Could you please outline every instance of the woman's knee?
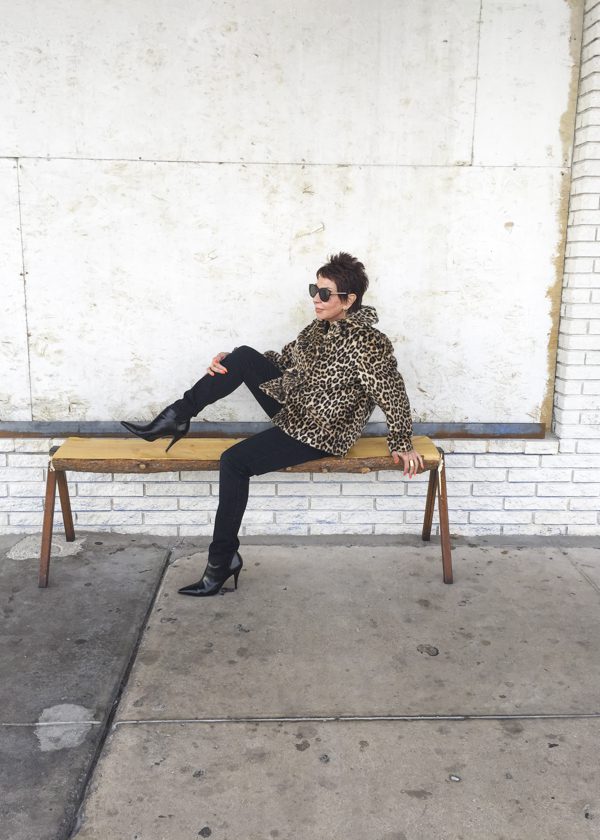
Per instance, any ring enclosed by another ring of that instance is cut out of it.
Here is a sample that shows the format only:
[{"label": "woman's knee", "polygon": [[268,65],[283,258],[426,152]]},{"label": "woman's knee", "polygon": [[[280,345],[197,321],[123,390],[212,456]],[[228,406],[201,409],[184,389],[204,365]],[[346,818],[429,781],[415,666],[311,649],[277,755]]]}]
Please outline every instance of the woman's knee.
[{"label": "woman's knee", "polygon": [[249,358],[254,357],[257,355],[262,355],[258,351],[251,347],[246,345],[242,345],[235,348],[229,353],[229,357],[244,358]]},{"label": "woman's knee", "polygon": [[242,372],[246,370],[252,369],[255,363],[255,359],[260,355],[254,348],[246,345],[238,346],[226,356],[223,361],[224,366],[229,370],[238,370]]},{"label": "woman's knee", "polygon": [[240,444],[236,444],[223,452],[220,458],[220,472],[233,473],[244,476],[250,475],[249,467],[243,455],[243,450],[240,446]]}]

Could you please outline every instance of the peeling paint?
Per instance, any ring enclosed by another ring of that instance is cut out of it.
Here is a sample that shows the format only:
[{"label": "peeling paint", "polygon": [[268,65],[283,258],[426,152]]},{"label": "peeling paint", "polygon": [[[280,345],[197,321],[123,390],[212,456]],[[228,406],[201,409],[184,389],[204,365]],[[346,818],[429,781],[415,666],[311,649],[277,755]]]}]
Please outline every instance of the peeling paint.
[{"label": "peeling paint", "polygon": [[325,231],[325,226],[323,222],[322,222],[314,228],[309,230],[304,230],[299,232],[295,234],[294,238],[296,239],[307,236],[308,236]]},{"label": "peeling paint", "polygon": [[545,298],[550,301],[550,312],[551,328],[548,336],[547,353],[547,377],[545,393],[542,403],[540,421],[546,424],[546,429],[551,430],[554,396],[560,313],[564,268],[564,258],[567,234],[571,180],[569,170],[563,172],[557,217],[559,226],[559,237],[555,253],[552,259],[554,267],[554,279],[547,289]]}]

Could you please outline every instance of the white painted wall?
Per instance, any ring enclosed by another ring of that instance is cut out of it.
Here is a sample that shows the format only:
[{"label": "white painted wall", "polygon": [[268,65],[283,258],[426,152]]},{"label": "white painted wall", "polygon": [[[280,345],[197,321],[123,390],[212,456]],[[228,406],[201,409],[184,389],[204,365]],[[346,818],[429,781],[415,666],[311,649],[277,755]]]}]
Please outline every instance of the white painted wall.
[{"label": "white painted wall", "polygon": [[[281,347],[313,316],[305,287],[328,253],[345,248],[364,259],[373,282],[366,300],[380,310],[381,326],[394,342],[417,420],[441,421],[539,421],[555,358],[547,349],[553,324],[550,291],[557,283],[566,209],[564,184],[569,174],[582,3],[562,0],[484,0],[333,2],[110,0],[1,2],[0,156],[19,159],[19,184],[13,159],[0,160],[0,269],[8,305],[1,316],[3,378],[0,394],[0,419],[101,420],[150,416],[197,377],[215,351],[248,342],[261,349]],[[250,397],[241,393],[204,413],[209,420],[265,419]]]}]

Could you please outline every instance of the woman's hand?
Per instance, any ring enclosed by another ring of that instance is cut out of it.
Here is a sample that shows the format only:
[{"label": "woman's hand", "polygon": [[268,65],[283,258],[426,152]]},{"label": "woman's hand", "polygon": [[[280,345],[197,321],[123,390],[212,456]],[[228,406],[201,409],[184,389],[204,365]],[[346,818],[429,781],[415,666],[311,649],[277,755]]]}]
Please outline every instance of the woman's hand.
[{"label": "woman's hand", "polygon": [[403,468],[403,473],[405,476],[408,472],[410,479],[424,468],[423,457],[413,449],[408,452],[402,453],[392,452],[392,457],[396,465],[402,460]]},{"label": "woman's hand", "polygon": [[207,373],[212,376],[213,376],[217,373],[223,374],[228,372],[227,368],[225,368],[220,362],[230,353],[226,352],[220,352],[213,358],[208,368],[207,369]]}]

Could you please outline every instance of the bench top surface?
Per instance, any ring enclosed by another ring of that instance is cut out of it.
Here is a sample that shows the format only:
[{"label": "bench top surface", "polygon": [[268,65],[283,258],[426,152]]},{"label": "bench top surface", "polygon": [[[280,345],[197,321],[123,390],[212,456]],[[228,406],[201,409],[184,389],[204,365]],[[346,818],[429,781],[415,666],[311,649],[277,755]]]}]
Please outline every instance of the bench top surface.
[{"label": "bench top surface", "polygon": [[[144,472],[218,469],[219,458],[224,451],[245,438],[185,438],[179,441],[166,454],[167,438],[148,443],[138,438],[91,438],[69,437],[52,456],[52,463],[55,469],[64,469],[109,472]],[[401,469],[402,465],[396,466],[388,451],[386,439],[382,437],[365,437],[359,439],[346,456],[333,456],[293,467],[289,471],[307,472],[330,471],[369,471],[373,469]],[[431,439],[425,436],[413,436],[413,446],[423,457],[426,469],[433,469],[440,462],[440,454]]]}]

